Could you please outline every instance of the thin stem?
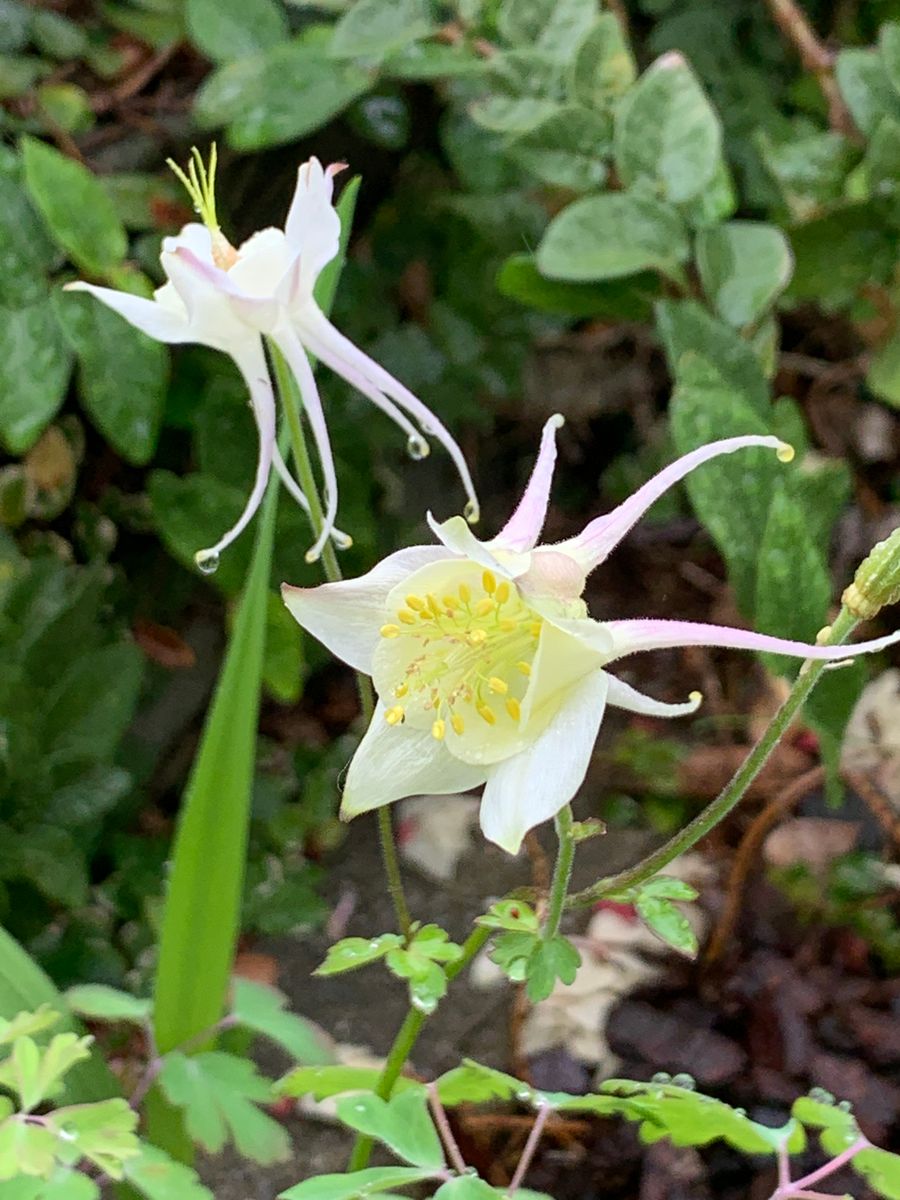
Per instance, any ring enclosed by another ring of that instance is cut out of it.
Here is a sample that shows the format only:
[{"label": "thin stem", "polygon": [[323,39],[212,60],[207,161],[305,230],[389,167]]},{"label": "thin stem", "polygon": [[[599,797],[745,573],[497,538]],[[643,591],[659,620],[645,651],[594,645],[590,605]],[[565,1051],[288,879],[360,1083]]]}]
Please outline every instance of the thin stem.
[{"label": "thin stem", "polygon": [[543,933],[543,939],[548,942],[558,934],[573,866],[575,850],[575,841],[573,835],[573,816],[571,806],[567,805],[557,814],[555,825],[558,841],[558,851],[550,890],[548,911]]},{"label": "thin stem", "polygon": [[512,1198],[522,1183],[533,1158],[551,1110],[548,1105],[542,1105],[539,1109],[533,1126],[530,1132],[512,1180],[507,1190],[508,1197]]},{"label": "thin stem", "polygon": [[[733,777],[720,794],[686,826],[665,843],[634,866],[604,879],[568,898],[567,906],[578,907],[591,904],[611,894],[639,885],[663,869],[677,857],[689,850],[732,811],[764,765],[819,680],[827,662],[807,660],[802,667],[789,695],[772,719],[763,735],[747,756]],[[842,608],[830,630],[825,645],[844,644],[859,622],[846,608]]]},{"label": "thin stem", "polygon": [[832,1160],[789,1185],[789,1190],[785,1195],[785,1200],[797,1191],[807,1189],[833,1174],[849,1163],[859,1152],[869,1147],[870,1143],[865,1137],[860,1136],[849,1146]]},{"label": "thin stem", "polygon": [[784,36],[794,47],[798,53],[803,67],[814,75],[828,106],[830,127],[857,141],[859,137],[858,131],[841,93],[834,75],[835,54],[820,41],[807,16],[794,0],[767,0],[768,6],[776,23]]},{"label": "thin stem", "polygon": [[[270,343],[269,348],[290,437],[297,478],[310,506],[309,515],[314,534],[317,538],[324,525],[324,511],[301,418],[302,399],[294,377],[277,347]],[[377,809],[377,822],[382,855],[389,891],[399,928],[405,938],[409,936],[411,925],[410,911],[405,895],[391,816],[387,807]],[[375,711],[375,698],[371,680],[357,671],[356,678],[363,719],[368,725]],[[328,539],[322,550],[322,567],[327,580],[332,583],[341,581],[343,576],[333,544]]]},{"label": "thin stem", "polygon": [[[395,1085],[429,1015],[417,1009],[410,1008],[393,1044],[374,1090],[376,1095],[385,1100],[389,1099]],[[476,927],[463,944],[461,957],[446,967],[447,982],[452,981],[475,957],[493,933],[491,929]],[[374,1142],[371,1137],[362,1134],[356,1139],[347,1167],[348,1172],[364,1169],[369,1161]]]},{"label": "thin stem", "polygon": [[427,1086],[428,1099],[433,1118],[450,1161],[456,1171],[462,1174],[466,1174],[467,1166],[455,1138],[435,1083],[431,1082]]}]

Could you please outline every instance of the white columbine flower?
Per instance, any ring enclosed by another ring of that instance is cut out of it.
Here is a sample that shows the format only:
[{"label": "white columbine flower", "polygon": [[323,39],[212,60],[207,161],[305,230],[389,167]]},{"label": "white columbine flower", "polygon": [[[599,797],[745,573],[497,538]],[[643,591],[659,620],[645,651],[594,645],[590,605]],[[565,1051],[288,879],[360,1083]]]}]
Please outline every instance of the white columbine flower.
[{"label": "white columbine flower", "polygon": [[283,463],[277,447],[275,402],[262,340],[265,335],[278,347],[296,378],[316,444],[325,486],[325,526],[306,558],[314,562],[329,536],[346,546],[351,540],[334,528],[338,502],[338,488],[326,422],[307,352],[317,357],[385,412],[406,434],[410,455],[422,459],[430,449],[422,433],[433,435],[446,447],[457,467],[467,493],[466,516],[471,522],[478,520],[478,504],[462,451],[443,424],[417,397],[334,328],[318,306],[312,293],[321,270],[338,254],[341,222],[333,204],[333,178],[343,165],[323,168],[315,157],[302,164],[284,229],[265,228],[234,249],[219,229],[215,205],[215,148],[207,170],[196,150],[187,175],[176,168],[204,222],[187,224],[178,235],[163,240],[161,262],[168,282],[150,299],[79,281],[68,287],[88,291],[151,337],[167,343],[199,343],[230,354],[245,380],[259,434],[258,466],[253,490],[237,523],[215,545],[198,553],[197,562],[213,569],[220,552],[242,532],[260,504],[273,465],[293,495],[308,510],[307,500]]},{"label": "white columbine flower", "polygon": [[299,622],[353,668],[372,676],[380,699],[377,711],[348,769],[341,813],[346,819],[412,794],[459,792],[485,783],[479,821],[486,838],[515,854],[528,830],[555,815],[573,797],[584,778],[606,705],[661,718],[694,713],[702,697],[694,692],[684,703],[666,704],[638,692],[606,669],[625,656],[645,650],[696,645],[760,650],[803,658],[837,660],[880,649],[900,640],[900,633],[847,647],[815,646],[721,626],[668,620],[593,620],[582,598],[587,574],[599,566],[655,500],[695,467],[715,457],[753,446],[769,447],[788,462],[794,451],[772,436],[746,436],[717,441],[684,456],[658,474],[615,510],[590,522],[579,536],[554,545],[538,545],[556,459],[555,432],[563,418],[556,416],[545,424],[538,461],[520,503],[500,534],[488,543],[478,541],[461,518],[430,524],[441,545],[414,547],[393,553],[362,578],[306,589],[284,585],[284,601]]}]

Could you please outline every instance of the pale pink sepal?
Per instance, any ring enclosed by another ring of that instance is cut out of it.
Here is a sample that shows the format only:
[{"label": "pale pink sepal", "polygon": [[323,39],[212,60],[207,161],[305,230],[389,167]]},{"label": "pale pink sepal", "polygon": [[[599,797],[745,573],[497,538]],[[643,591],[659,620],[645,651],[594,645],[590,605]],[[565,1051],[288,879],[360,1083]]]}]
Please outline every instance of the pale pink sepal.
[{"label": "pale pink sepal", "polygon": [[562,414],[554,414],[543,427],[539,453],[529,481],[519,503],[510,519],[493,541],[493,545],[516,551],[530,550],[536,545],[545,521],[557,455],[556,432],[566,422]]},{"label": "pale pink sepal", "polygon": [[[425,434],[433,436],[444,446],[457,469],[467,495],[466,517],[471,523],[478,520],[480,508],[469,470],[460,447],[436,414],[399,381],[337,330],[313,302],[299,308],[293,315],[295,325],[302,340],[306,341],[310,337],[329,350],[338,363],[345,363],[354,369],[416,420]],[[343,373],[340,365],[335,365],[336,372]]]},{"label": "pale pink sepal", "polygon": [[785,448],[785,443],[772,436],[749,435],[715,441],[684,455],[658,473],[613,511],[591,521],[579,535],[556,545],[556,549],[577,559],[587,575],[603,562],[622,539],[657,499],[696,468],[714,458],[751,447],[767,447],[776,450]]},{"label": "pale pink sepal", "polygon": [[611,660],[621,658],[631,653],[676,647],[699,646],[739,649],[779,654],[797,658],[834,661],[852,658],[861,654],[878,652],[900,642],[900,631],[877,639],[845,645],[831,646],[812,645],[797,641],[783,639],[750,631],[702,623],[647,619],[604,622],[613,637],[615,648]]},{"label": "pale pink sepal", "polygon": [[336,164],[324,170],[318,158],[313,157],[299,166],[296,187],[285,225],[285,233],[293,251],[299,254],[300,270],[299,283],[304,295],[311,296],[317,278],[324,266],[334,258],[339,250],[341,229],[340,218],[333,204],[334,175],[343,168],[344,164]]}]

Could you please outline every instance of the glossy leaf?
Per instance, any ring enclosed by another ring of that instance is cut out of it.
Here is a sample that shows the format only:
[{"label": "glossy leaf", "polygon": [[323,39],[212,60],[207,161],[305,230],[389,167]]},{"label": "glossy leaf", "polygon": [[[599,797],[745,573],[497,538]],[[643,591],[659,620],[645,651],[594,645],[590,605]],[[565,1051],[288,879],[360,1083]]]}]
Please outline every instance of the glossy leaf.
[{"label": "glossy leaf", "polygon": [[[374,1091],[381,1074],[379,1068],[334,1066],[301,1067],[288,1073],[276,1085],[277,1094],[298,1097],[310,1094],[317,1101],[348,1092],[365,1091]],[[401,1076],[394,1085],[393,1095],[405,1090],[422,1090],[422,1085],[415,1081]]]},{"label": "glossy leaf", "polygon": [[274,47],[286,39],[288,30],[283,9],[276,0],[186,0],[185,15],[188,34],[199,50],[209,58],[217,62],[226,62]]},{"label": "glossy leaf", "polygon": [[50,298],[45,298],[23,306],[0,310],[0,439],[11,454],[21,454],[30,449],[56,414],[65,398],[72,367],[72,353],[59,325]]},{"label": "glossy leaf", "polygon": [[377,1167],[349,1173],[319,1176],[300,1183],[279,1194],[279,1200],[363,1200],[367,1197],[424,1181],[432,1177],[434,1172],[402,1167]]},{"label": "glossy leaf", "polygon": [[329,52],[334,58],[380,57],[397,51],[428,36],[434,28],[428,3],[424,0],[355,0],[335,25]]},{"label": "glossy leaf", "polygon": [[432,1122],[426,1098],[422,1092],[409,1090],[401,1093],[386,1101],[374,1095],[363,1094],[345,1097],[337,1102],[337,1112],[340,1120],[359,1132],[383,1142],[395,1155],[418,1167],[439,1170],[444,1166],[444,1155],[440,1140]]},{"label": "glossy leaf", "polygon": [[403,939],[399,935],[388,933],[372,939],[355,937],[343,939],[329,948],[325,960],[313,973],[324,976],[341,973],[367,965],[383,957],[391,950],[402,945]]},{"label": "glossy leaf", "polygon": [[788,284],[792,271],[792,256],[786,237],[774,226],[760,222],[732,221],[712,227],[698,235],[696,250],[698,268],[705,293],[717,312],[728,324],[740,328],[758,319],[773,303]]}]

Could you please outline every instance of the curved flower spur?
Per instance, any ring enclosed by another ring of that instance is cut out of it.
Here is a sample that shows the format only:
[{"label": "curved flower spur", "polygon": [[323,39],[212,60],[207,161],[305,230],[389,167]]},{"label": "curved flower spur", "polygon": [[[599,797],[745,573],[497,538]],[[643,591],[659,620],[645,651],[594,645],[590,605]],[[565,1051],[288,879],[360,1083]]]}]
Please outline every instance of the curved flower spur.
[{"label": "curved flower spur", "polygon": [[472,523],[478,519],[478,503],[462,451],[438,417],[403,385],[342,335],[321,311],[313,296],[319,273],[339,252],[341,226],[333,201],[333,182],[343,163],[324,168],[315,157],[301,165],[284,229],[271,227],[260,230],[235,249],[219,228],[215,198],[216,151],[213,145],[208,169],[195,149],[187,173],[169,162],[187,189],[203,223],[188,223],[177,236],[163,240],[161,262],[167,281],[150,299],[78,281],[66,287],[89,292],[149,336],[166,343],[198,343],[224,352],[234,360],[248,387],[251,407],[259,435],[258,465],[252,492],[238,521],[215,545],[199,551],[195,557],[200,569],[214,570],[220,554],[247,526],[260,504],[273,465],[294,498],[309,512],[309,502],[281,459],[276,440],[276,406],[262,339],[265,335],[282,354],[297,382],[316,445],[325,487],[325,522],[306,559],[315,562],[329,537],[345,548],[352,540],[335,528],[338,504],[338,485],[326,421],[307,353],[317,357],[380,408],[405,432],[410,456],[421,460],[430,450],[423,433],[433,436],[446,448],[458,470],[467,494],[466,516]]},{"label": "curved flower spur", "polygon": [[528,830],[555,815],[573,796],[584,779],[606,705],[661,718],[693,714],[702,698],[695,692],[683,703],[667,704],[648,697],[608,672],[608,667],[633,652],[696,645],[766,651],[802,658],[838,660],[879,650],[900,640],[900,633],[850,646],[812,645],[715,625],[668,620],[594,621],[582,598],[587,575],[601,564],[658,497],[703,462],[750,447],[769,447],[786,463],[793,458],[793,448],[771,436],[735,437],[710,443],[670,464],[615,510],[590,522],[578,536],[554,545],[539,545],[556,458],[555,433],[564,420],[556,415],[544,427],[538,459],[521,501],[502,531],[492,541],[479,542],[459,516],[440,524],[428,518],[440,545],[412,547],[390,555],[362,578],[305,589],[284,585],[284,602],[299,622],[352,667],[373,677],[380,703],[348,769],[341,813],[346,819],[415,793],[447,794],[485,784],[479,820],[486,838],[515,854]]}]

